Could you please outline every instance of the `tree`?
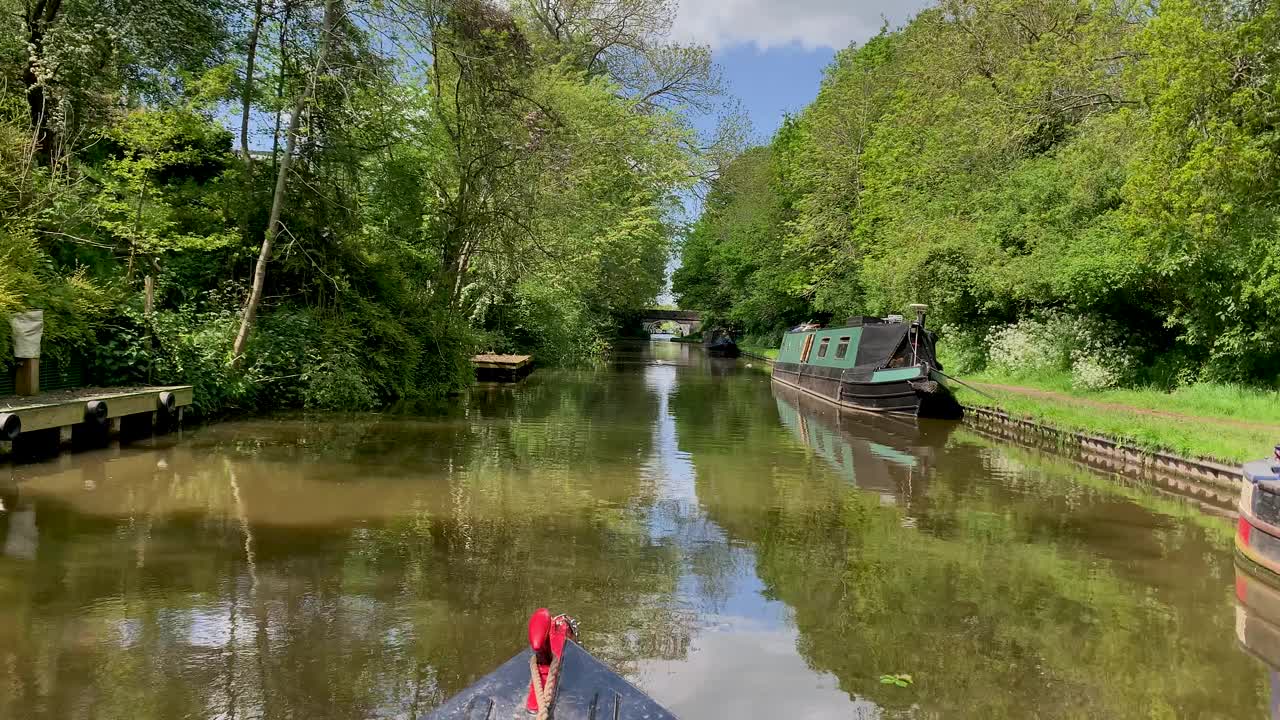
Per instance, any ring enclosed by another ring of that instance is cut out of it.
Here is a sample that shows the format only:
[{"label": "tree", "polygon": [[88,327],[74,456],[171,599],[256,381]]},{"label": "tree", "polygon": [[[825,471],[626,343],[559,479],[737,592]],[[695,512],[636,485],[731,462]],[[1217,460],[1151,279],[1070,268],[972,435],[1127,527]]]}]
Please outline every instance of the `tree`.
[{"label": "tree", "polygon": [[[80,135],[111,108],[101,102],[101,91],[129,96],[157,96],[174,93],[181,72],[198,72],[218,60],[225,49],[224,8],[222,2],[193,3],[173,1],[139,3],[115,0],[21,0],[20,14],[26,43],[21,81],[25,92],[35,148],[44,164],[71,150],[70,144],[84,139]],[[169,71],[160,76],[146,71],[153,68]]]},{"label": "tree", "polygon": [[278,167],[270,214],[253,277],[252,287],[244,308],[242,319],[232,350],[232,363],[236,368],[240,365],[261,300],[273,244],[280,230],[281,217],[288,194],[288,179],[297,143],[302,117],[309,109],[319,83],[327,68],[326,63],[333,35],[337,32],[341,16],[339,0],[326,0],[323,10],[323,17],[315,56],[305,87],[298,92],[290,117],[284,153]]}]

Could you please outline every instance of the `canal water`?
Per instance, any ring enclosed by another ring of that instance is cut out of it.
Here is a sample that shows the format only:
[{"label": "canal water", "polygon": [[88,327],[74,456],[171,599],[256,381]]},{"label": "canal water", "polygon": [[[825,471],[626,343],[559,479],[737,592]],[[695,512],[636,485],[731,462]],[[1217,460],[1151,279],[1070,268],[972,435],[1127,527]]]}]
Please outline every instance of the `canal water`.
[{"label": "canal water", "polygon": [[777,387],[748,361],[715,360],[684,344],[655,343],[621,353],[609,365],[586,371],[539,371],[518,387],[479,388],[449,404],[377,415],[297,415],[216,424],[139,445],[0,470],[13,478],[0,483],[0,717],[17,719],[413,718],[517,652],[529,612],[542,604],[580,618],[584,645],[685,718],[1265,718],[1270,714],[1272,674],[1240,641],[1230,522],[1169,497],[1091,474],[1063,460],[992,442],[956,425],[840,414],[824,404]]}]

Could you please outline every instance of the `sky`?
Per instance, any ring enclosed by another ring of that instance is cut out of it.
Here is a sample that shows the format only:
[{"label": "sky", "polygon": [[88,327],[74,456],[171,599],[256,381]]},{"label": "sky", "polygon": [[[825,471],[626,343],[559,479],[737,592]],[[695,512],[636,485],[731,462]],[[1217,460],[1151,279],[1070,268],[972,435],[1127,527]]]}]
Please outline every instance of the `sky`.
[{"label": "sky", "polygon": [[922,0],[704,0],[681,0],[673,31],[673,40],[711,46],[731,93],[741,101],[751,120],[759,141],[767,141],[786,114],[802,110],[816,96],[824,70],[837,50],[871,38],[885,22],[896,28],[928,3]]},{"label": "sky", "polygon": [[[826,67],[831,63],[836,51],[871,38],[886,22],[892,28],[901,27],[911,16],[928,5],[928,0],[697,0],[681,0],[672,33],[674,41],[710,46],[724,76],[728,92],[738,100],[752,122],[753,142],[766,143],[787,114],[798,113],[816,97]],[[680,264],[677,256],[668,268],[668,285],[657,301],[663,305],[675,303],[670,291],[670,273]],[[691,195],[684,202],[685,221],[697,216],[701,209],[697,198]],[[704,132],[714,127],[715,118],[701,118],[694,123]]]}]

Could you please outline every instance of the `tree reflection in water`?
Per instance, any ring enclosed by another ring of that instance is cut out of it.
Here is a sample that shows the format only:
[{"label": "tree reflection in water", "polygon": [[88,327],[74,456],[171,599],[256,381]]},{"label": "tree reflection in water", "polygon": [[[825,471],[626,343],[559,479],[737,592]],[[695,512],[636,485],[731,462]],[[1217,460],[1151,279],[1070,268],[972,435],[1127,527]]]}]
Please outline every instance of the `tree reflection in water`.
[{"label": "tree reflection in water", "polygon": [[[1256,668],[1230,644],[1230,524],[1147,491],[1128,489],[1063,461],[987,442],[964,430],[837,411],[824,401],[774,385],[778,411],[790,441],[804,450],[810,467],[799,482],[783,482],[739,453],[688,447],[698,467],[698,495],[712,520],[753,549],[764,592],[793,608],[801,653],[815,670],[833,673],[851,696],[872,699],[888,717],[1249,717],[1265,706]],[[906,690],[879,683],[882,673],[912,673],[916,684]],[[677,411],[693,425],[704,424],[697,410],[710,404],[701,399]],[[721,412],[745,406],[727,398],[713,405]],[[733,424],[720,416],[717,427]]]}]

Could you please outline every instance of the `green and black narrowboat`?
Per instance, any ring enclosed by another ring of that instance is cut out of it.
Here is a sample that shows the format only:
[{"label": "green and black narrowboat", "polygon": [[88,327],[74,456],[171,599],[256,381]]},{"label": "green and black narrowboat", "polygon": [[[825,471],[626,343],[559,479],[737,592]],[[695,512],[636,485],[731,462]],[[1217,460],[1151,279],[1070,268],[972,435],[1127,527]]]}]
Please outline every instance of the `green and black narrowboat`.
[{"label": "green and black narrowboat", "polygon": [[872,412],[899,413],[923,417],[959,419],[964,412],[944,381],[936,354],[936,335],[924,328],[925,305],[912,305],[917,317],[909,323],[899,316],[884,318],[856,317],[841,327],[819,328],[803,326],[785,334],[773,371],[774,379],[842,406]]}]

